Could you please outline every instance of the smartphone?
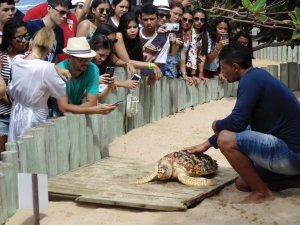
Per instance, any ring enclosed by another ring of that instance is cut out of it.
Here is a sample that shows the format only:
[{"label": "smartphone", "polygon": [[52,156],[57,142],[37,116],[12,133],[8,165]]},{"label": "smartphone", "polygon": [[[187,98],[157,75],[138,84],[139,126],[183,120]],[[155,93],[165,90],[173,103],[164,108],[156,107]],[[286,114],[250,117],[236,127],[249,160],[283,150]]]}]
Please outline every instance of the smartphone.
[{"label": "smartphone", "polygon": [[113,77],[114,73],[114,69],[116,68],[112,67],[108,66],[107,68],[106,66],[105,74],[109,74],[109,77]]},{"label": "smartphone", "polygon": [[229,38],[228,33],[222,33],[221,36],[222,40],[230,39]]},{"label": "smartphone", "polygon": [[134,74],[131,79],[131,80],[135,80],[139,81],[141,78],[141,76],[137,74]]},{"label": "smartphone", "polygon": [[112,104],[118,106],[120,104],[124,102],[121,100],[119,101],[118,101]]}]

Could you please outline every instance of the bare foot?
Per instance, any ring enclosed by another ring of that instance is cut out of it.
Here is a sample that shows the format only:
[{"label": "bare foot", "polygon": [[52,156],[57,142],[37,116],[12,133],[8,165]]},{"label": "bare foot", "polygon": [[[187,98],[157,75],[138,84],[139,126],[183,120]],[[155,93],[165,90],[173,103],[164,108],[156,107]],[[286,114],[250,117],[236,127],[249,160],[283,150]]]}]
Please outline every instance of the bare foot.
[{"label": "bare foot", "polygon": [[250,192],[251,190],[250,188],[242,178],[242,177],[239,176],[235,181],[235,187],[239,190],[245,192]]},{"label": "bare foot", "polygon": [[243,203],[262,203],[262,202],[274,200],[274,199],[273,195],[271,191],[266,192],[268,193],[253,192],[242,201],[240,202]]}]

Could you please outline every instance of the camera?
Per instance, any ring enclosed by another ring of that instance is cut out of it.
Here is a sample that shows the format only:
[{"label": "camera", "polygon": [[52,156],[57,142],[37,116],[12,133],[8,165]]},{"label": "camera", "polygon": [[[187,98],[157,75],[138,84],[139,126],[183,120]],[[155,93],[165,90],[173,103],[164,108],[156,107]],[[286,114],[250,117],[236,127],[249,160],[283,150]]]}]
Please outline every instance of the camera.
[{"label": "camera", "polygon": [[165,30],[168,32],[175,32],[179,31],[179,23],[165,23]]}]

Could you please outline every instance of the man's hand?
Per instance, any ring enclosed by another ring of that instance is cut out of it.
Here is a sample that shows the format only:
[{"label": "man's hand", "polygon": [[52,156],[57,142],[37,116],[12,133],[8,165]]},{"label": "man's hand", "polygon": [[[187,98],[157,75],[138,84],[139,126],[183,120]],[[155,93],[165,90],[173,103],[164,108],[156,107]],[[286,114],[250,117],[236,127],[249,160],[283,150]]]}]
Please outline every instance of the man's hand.
[{"label": "man's hand", "polygon": [[104,114],[104,115],[109,113],[113,111],[115,108],[116,110],[117,105],[109,104],[99,104],[96,106],[96,110],[98,114]]},{"label": "man's hand", "polygon": [[66,82],[69,82],[72,76],[71,75],[69,71],[69,70],[61,68],[62,67],[56,66],[55,67],[56,71],[61,78]]},{"label": "man's hand", "polygon": [[219,133],[219,132],[216,127],[216,124],[217,120],[213,121],[212,125],[212,129],[214,133],[214,134],[218,135]]},{"label": "man's hand", "polygon": [[202,153],[208,150],[211,146],[211,145],[207,139],[206,141],[198,145],[193,146],[182,149],[182,151],[186,151],[190,153]]}]

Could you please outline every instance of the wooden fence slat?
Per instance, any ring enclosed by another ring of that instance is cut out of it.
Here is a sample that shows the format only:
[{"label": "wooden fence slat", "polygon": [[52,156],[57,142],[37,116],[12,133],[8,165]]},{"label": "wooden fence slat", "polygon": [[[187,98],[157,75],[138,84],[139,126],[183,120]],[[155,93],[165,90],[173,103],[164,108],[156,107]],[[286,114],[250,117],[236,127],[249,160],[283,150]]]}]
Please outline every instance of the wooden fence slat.
[{"label": "wooden fence slat", "polygon": [[5,182],[4,181],[6,188],[5,186],[6,194],[5,192],[7,211],[7,216],[10,217],[15,214],[16,208],[14,202],[15,202],[14,181],[14,168],[12,164],[10,163],[5,163],[0,161],[0,173],[2,173],[4,174]]},{"label": "wooden fence slat", "polygon": [[36,163],[35,161],[37,168],[36,166],[37,171],[34,172],[37,173],[41,173],[46,174],[47,172],[46,164],[45,137],[45,132],[43,128],[39,128],[38,127],[34,128],[29,128],[25,130],[25,134],[28,135],[32,135],[34,139],[34,151],[36,155]]},{"label": "wooden fence slat", "polygon": [[70,166],[69,165],[70,144],[68,133],[67,118],[63,116],[64,117],[60,117],[53,119],[48,120],[51,122],[54,122],[55,126],[56,136],[56,141],[57,157],[58,155],[57,162],[57,170],[58,174],[62,173],[66,171],[69,171]]},{"label": "wooden fence slat", "polygon": [[19,140],[16,141],[18,147],[19,161],[19,172],[23,173],[27,173],[29,172],[28,167],[28,158],[27,154],[28,154],[27,144],[23,141],[19,139]]},{"label": "wooden fence slat", "polygon": [[8,213],[10,216],[13,215],[18,207],[18,198],[17,179],[17,174],[19,169],[18,156],[18,152],[16,151],[11,151],[6,151],[1,153],[1,157],[4,163],[11,164],[12,166],[11,171],[9,171],[11,185],[11,189],[7,189],[10,193],[11,198],[9,202],[8,200]]},{"label": "wooden fence slat", "polygon": [[70,164],[69,162],[70,169],[74,169],[79,167],[80,165],[80,148],[79,150],[80,142],[79,130],[80,128],[79,124],[80,122],[80,117],[79,115],[69,114],[70,113],[66,114],[67,120],[68,132],[70,143],[70,153],[69,158]]},{"label": "wooden fence slat", "polygon": [[[32,135],[22,135],[18,137],[18,140],[24,142],[26,146],[25,152],[26,153],[22,152],[27,155],[26,156],[27,165],[23,165],[22,168],[27,168],[26,172],[31,173],[35,173],[33,172],[37,171],[37,167],[35,161],[37,157],[36,158],[36,153],[34,150],[34,139]],[[19,151],[23,151],[24,148],[21,148],[23,149]],[[23,158],[22,161],[24,160]]]},{"label": "wooden fence slat", "polygon": [[50,121],[43,123],[39,124],[39,127],[43,128],[45,132],[45,145],[46,163],[48,176],[50,177],[54,176],[58,174],[58,170],[57,166],[58,162],[57,163],[58,158],[57,151],[57,147],[56,134],[55,123]]},{"label": "wooden fence slat", "polygon": [[[79,120],[79,134],[80,142],[79,140],[80,158],[80,166],[86,165],[88,161],[87,158],[87,131],[86,126],[87,128],[86,118],[84,114],[81,114]],[[107,134],[108,133],[104,134],[107,135]]]},{"label": "wooden fence slat", "polygon": [[8,214],[7,210],[8,210],[6,194],[7,193],[6,188],[6,184],[5,177],[4,173],[0,172],[0,224],[4,224],[8,216]]}]

